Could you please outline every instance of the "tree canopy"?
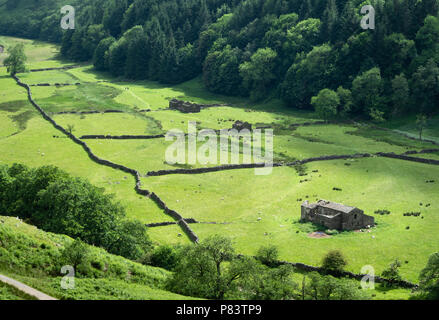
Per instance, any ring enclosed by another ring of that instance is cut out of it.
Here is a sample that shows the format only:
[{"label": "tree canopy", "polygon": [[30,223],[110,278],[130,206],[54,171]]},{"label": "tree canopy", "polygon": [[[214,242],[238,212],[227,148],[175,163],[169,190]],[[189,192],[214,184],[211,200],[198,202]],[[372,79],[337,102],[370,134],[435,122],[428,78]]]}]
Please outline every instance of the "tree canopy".
[{"label": "tree canopy", "polygon": [[9,167],[3,165],[0,169],[0,211],[12,216],[16,216],[24,219],[46,231],[63,234],[79,239],[87,243],[104,248],[110,252],[135,260],[141,259],[150,249],[151,244],[146,232],[146,227],[138,221],[125,219],[126,214],[124,208],[102,189],[94,186],[85,179],[71,177],[70,175],[54,166],[48,166],[32,169],[20,164],[15,164]]},{"label": "tree canopy", "polygon": [[[78,61],[92,60],[97,70],[108,71],[116,77],[153,80],[169,84],[181,83],[200,75],[208,91],[235,96],[249,96],[257,101],[273,97],[282,99],[285,104],[294,108],[315,109],[311,99],[324,89],[335,91],[340,87],[351,92],[351,102],[347,108],[342,101],[337,110],[346,117],[361,117],[378,121],[399,116],[406,112],[432,114],[439,110],[438,68],[439,60],[439,0],[420,1],[416,0],[370,1],[378,20],[373,31],[360,28],[362,1],[318,0],[309,1],[297,0],[111,0],[72,1],[76,11],[77,29],[64,31],[56,27],[59,14],[50,4],[51,0],[39,0],[38,3],[10,2],[0,10],[0,34],[35,38],[59,42],[63,56]],[[28,14],[22,15],[24,9]]]},{"label": "tree canopy", "polygon": [[27,72],[26,64],[27,58],[24,51],[24,44],[20,43],[18,43],[9,50],[9,56],[5,59],[3,63],[7,70],[11,75],[15,75],[17,73]]}]

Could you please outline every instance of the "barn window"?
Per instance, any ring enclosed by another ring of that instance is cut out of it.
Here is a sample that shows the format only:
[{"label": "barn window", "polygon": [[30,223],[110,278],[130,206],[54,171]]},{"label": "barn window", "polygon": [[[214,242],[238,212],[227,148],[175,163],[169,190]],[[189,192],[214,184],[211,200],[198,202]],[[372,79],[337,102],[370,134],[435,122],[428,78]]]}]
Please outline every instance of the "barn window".
[{"label": "barn window", "polygon": [[355,214],[354,217],[354,219],[357,219],[357,214]]}]

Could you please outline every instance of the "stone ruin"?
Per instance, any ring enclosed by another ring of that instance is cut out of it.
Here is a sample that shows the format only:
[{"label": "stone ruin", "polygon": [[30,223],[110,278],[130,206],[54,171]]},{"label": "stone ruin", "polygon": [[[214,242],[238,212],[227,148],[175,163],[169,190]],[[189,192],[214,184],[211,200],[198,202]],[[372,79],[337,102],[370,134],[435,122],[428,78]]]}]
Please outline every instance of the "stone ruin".
[{"label": "stone ruin", "polygon": [[4,52],[4,48],[1,44],[0,46],[0,53],[3,53]]},{"label": "stone ruin", "polygon": [[321,200],[316,203],[310,203],[306,200],[301,207],[301,220],[310,222],[322,225],[329,229],[342,230],[356,230],[364,228],[369,228],[374,226],[374,217],[365,215],[363,211],[358,208],[323,200]]},{"label": "stone ruin", "polygon": [[220,107],[227,106],[224,104],[200,104],[182,101],[174,98],[174,99],[170,100],[169,105],[169,109],[173,110],[177,110],[184,113],[197,113],[201,111],[201,109],[204,109],[214,107]]},{"label": "stone ruin", "polygon": [[252,126],[251,124],[247,122],[243,122],[239,120],[233,124],[232,128],[237,130],[240,131],[244,129],[252,130]]},{"label": "stone ruin", "polygon": [[198,104],[187,102],[175,99],[171,99],[169,103],[169,109],[173,110],[177,110],[183,113],[198,113],[202,110],[200,109],[204,106]]}]

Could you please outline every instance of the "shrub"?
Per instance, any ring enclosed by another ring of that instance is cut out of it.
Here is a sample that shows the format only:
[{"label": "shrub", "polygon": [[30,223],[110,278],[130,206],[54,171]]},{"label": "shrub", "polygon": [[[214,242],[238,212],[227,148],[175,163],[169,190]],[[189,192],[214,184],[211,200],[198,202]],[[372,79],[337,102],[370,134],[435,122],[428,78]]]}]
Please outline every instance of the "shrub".
[{"label": "shrub", "polygon": [[312,97],[311,103],[319,117],[325,119],[329,119],[334,117],[337,115],[337,111],[340,101],[338,94],[334,91],[326,88],[320,91],[317,96]]},{"label": "shrub", "polygon": [[264,246],[259,248],[256,256],[256,259],[260,261],[261,263],[270,267],[274,267],[278,266],[278,255],[279,255],[277,247],[273,245],[267,245],[269,246]]},{"label": "shrub", "polygon": [[340,279],[336,278],[330,275],[321,275],[316,272],[312,272],[307,275],[311,280],[307,283],[305,278],[302,285],[302,299],[325,300],[363,300],[370,299],[370,297],[365,291],[358,287],[358,284],[356,280]]},{"label": "shrub", "polygon": [[69,265],[73,267],[76,273],[78,272],[83,275],[87,275],[89,270],[90,263],[89,259],[90,255],[90,250],[88,246],[83,242],[79,240],[76,240],[70,244],[71,245],[66,246],[61,255],[60,260],[61,265]]},{"label": "shrub", "polygon": [[168,245],[164,245],[156,248],[154,250],[151,255],[150,259],[150,263],[154,266],[163,268],[169,270],[173,270],[175,267],[178,261],[178,255],[175,249],[172,247]]},{"label": "shrub", "polygon": [[347,261],[342,253],[338,250],[331,250],[333,251],[329,251],[323,259],[322,264],[322,268],[327,271],[333,271],[338,272],[343,271],[344,267],[347,265]]},{"label": "shrub", "polygon": [[111,238],[112,242],[108,247],[108,252],[119,255],[129,259],[139,261],[150,251],[151,243],[146,233],[147,227],[139,221],[121,221],[116,227]]},{"label": "shrub", "polygon": [[386,283],[387,286],[392,286],[395,281],[399,281],[402,279],[399,273],[399,269],[401,266],[401,264],[399,260],[397,259],[389,265],[389,267],[382,272],[382,277],[387,279],[391,282],[390,283]]}]

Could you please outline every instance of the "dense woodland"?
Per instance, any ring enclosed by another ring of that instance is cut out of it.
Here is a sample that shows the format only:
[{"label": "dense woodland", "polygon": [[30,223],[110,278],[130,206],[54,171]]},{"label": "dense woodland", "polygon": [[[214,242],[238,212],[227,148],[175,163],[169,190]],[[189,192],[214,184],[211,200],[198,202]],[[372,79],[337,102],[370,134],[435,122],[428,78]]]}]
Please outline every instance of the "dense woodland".
[{"label": "dense woodland", "polygon": [[[345,0],[102,0],[70,1],[76,10],[76,30],[63,31],[60,27],[60,4],[55,0],[7,0],[0,8],[0,34],[42,39],[61,43],[63,56],[78,61],[93,60],[96,69],[110,72],[115,76],[131,79],[147,79],[169,84],[180,83],[201,75],[208,91],[228,95],[249,96],[255,101],[280,97],[289,107],[309,109],[315,108],[322,117],[360,117],[379,121],[410,113],[432,114],[439,111],[439,0],[377,0],[371,1]],[[360,26],[361,6],[371,3],[376,11],[375,30],[363,30]]]}]

